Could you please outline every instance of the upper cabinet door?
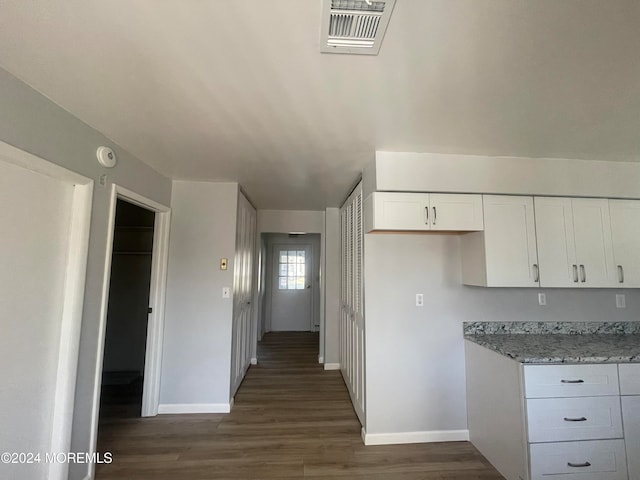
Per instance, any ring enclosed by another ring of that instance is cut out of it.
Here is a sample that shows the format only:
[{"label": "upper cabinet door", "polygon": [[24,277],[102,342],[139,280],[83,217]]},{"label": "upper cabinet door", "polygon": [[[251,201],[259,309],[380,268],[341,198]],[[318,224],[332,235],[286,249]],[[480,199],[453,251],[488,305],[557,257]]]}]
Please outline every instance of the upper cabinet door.
[{"label": "upper cabinet door", "polygon": [[614,282],[616,286],[627,288],[640,287],[640,201],[634,200],[609,200],[610,213],[614,260],[616,271]]},{"label": "upper cabinet door", "polygon": [[482,195],[468,194],[429,194],[430,212],[430,219],[431,230],[452,231],[481,231],[484,227],[482,205]]},{"label": "upper cabinet door", "polygon": [[487,286],[502,287],[533,287],[539,285],[538,254],[537,256],[533,197],[523,196],[506,196],[484,195],[484,240],[486,264],[486,276]]},{"label": "upper cabinet door", "polygon": [[576,259],[578,264],[579,280],[581,286],[594,287],[610,287],[615,285],[615,268],[614,264],[608,199],[600,199],[572,198],[573,224],[575,237]]},{"label": "upper cabinet door", "polygon": [[364,207],[368,210],[373,209],[365,213],[370,217],[367,223],[367,231],[374,230],[420,231],[429,230],[429,194],[413,193],[375,192],[367,199],[370,203]]},{"label": "upper cabinet door", "polygon": [[578,265],[576,259],[576,250],[574,240],[572,210],[572,201],[568,198],[542,197],[535,197],[534,201],[535,209],[535,224],[537,240],[537,249],[540,271],[540,285],[544,287],[580,287]]}]

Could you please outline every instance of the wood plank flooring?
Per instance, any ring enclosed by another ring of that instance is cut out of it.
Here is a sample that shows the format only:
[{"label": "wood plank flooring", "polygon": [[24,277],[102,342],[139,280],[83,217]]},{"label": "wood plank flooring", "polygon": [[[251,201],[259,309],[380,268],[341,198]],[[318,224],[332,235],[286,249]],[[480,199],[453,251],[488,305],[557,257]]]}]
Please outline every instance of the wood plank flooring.
[{"label": "wood plank flooring", "polygon": [[141,480],[250,480],[266,479],[347,480],[497,480],[502,478],[468,442],[382,446],[363,446],[360,435],[360,427],[339,372],[333,371],[325,372],[317,362],[318,336],[312,333],[272,333],[265,336],[259,347],[259,365],[251,367],[235,399],[232,414],[180,415],[162,415],[154,418],[106,417],[101,419],[98,447],[99,452],[113,452],[113,464],[96,466],[96,479]]}]

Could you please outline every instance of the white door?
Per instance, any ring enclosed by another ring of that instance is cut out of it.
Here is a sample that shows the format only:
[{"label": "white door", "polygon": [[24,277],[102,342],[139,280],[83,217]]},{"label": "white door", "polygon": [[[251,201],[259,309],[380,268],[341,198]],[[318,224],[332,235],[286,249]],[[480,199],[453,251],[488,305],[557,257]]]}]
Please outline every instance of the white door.
[{"label": "white door", "polygon": [[[0,320],[2,327],[0,338],[0,368],[2,383],[0,390],[0,452],[48,452],[53,451],[52,439],[63,433],[54,431],[57,378],[66,379],[68,372],[58,370],[63,325],[65,286],[71,227],[73,185],[26,169],[0,161],[0,223],[2,230],[0,237]],[[48,465],[43,462],[26,464],[0,464],[0,478],[24,479],[55,478],[47,474]]]},{"label": "white door", "polygon": [[429,218],[431,230],[450,231],[479,231],[483,229],[482,195],[472,194],[429,194],[430,215]]},{"label": "white door", "polygon": [[429,194],[416,193],[377,192],[372,194],[374,205],[374,223],[373,228],[380,230],[414,230],[418,231],[425,230],[429,230]]},{"label": "white door", "polygon": [[512,287],[531,287],[539,284],[538,260],[536,242],[533,202],[533,197],[525,196],[506,196],[484,195],[484,220],[485,228],[484,232],[486,259],[487,286]]},{"label": "white door", "polygon": [[574,233],[575,237],[576,259],[578,263],[580,285],[590,287],[604,287],[615,286],[615,269],[614,265],[608,199],[593,199],[582,198],[571,200],[572,204]]},{"label": "white door", "polygon": [[282,244],[273,246],[273,259],[271,281],[271,331],[312,331],[312,250],[311,245],[286,245]]},{"label": "white door", "polygon": [[540,271],[540,285],[544,287],[579,287],[579,276],[574,239],[573,227],[572,206],[570,198],[541,197],[534,197],[535,211],[535,224],[537,240],[537,248]]},{"label": "white door", "polygon": [[609,200],[611,227],[616,274],[615,281],[618,286],[627,288],[640,287],[640,201],[634,200]]}]

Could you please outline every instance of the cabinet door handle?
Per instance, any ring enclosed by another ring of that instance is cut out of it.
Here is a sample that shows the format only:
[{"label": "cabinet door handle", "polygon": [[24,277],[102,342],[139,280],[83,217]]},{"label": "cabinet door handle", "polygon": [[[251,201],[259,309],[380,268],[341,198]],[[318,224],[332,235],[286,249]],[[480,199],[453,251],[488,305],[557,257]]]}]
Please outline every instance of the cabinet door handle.
[{"label": "cabinet door handle", "polygon": [[584,283],[586,282],[586,272],[585,267],[582,263],[580,266],[581,276],[581,282]]},{"label": "cabinet door handle", "polygon": [[436,207],[434,205],[433,207],[433,219],[432,224],[435,225],[436,225],[437,213]]},{"label": "cabinet door handle", "polygon": [[578,269],[576,264],[574,264],[572,265],[573,269],[573,279],[574,283],[577,283],[578,281]]},{"label": "cabinet door handle", "polygon": [[622,265],[618,265],[617,268],[618,269],[619,283],[624,283],[624,272],[623,267]]},{"label": "cabinet door handle", "polygon": [[564,421],[569,422],[582,422],[587,421],[587,419],[586,417],[572,418],[568,417],[564,417]]},{"label": "cabinet door handle", "polygon": [[427,206],[425,206],[425,224],[427,224],[428,226],[429,220],[429,207]]},{"label": "cabinet door handle", "polygon": [[535,283],[539,282],[539,269],[538,264],[533,264],[534,274],[534,281]]},{"label": "cabinet door handle", "polygon": [[575,468],[590,467],[591,465],[591,463],[587,462],[579,463],[575,463],[569,462],[568,461],[567,466]]},{"label": "cabinet door handle", "polygon": [[584,383],[584,381],[583,379],[579,379],[569,380],[563,379],[562,378],[561,383],[570,384],[579,384]]}]

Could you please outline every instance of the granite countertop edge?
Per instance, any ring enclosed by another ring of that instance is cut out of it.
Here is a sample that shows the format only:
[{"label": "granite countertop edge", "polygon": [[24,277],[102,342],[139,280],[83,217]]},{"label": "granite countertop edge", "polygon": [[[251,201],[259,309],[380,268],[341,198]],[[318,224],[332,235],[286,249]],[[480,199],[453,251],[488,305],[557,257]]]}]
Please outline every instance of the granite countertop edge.
[{"label": "granite countertop edge", "polygon": [[557,364],[640,363],[640,322],[465,322],[464,327],[464,338],[479,345],[520,363],[527,364]]}]

